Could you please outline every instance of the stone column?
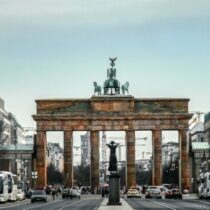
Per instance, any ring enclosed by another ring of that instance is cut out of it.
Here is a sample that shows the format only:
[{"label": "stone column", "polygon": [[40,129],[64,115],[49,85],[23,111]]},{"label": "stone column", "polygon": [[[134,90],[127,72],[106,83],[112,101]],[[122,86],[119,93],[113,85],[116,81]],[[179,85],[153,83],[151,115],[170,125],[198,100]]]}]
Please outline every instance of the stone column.
[{"label": "stone column", "polygon": [[91,166],[90,170],[91,180],[91,192],[94,194],[99,186],[99,142],[100,140],[99,135],[99,131],[91,131],[90,134],[91,153]]},{"label": "stone column", "polygon": [[133,130],[128,130],[130,131],[126,131],[126,143],[127,149],[126,153],[127,159],[126,176],[126,187],[129,188],[133,185],[136,185],[136,173],[135,156],[135,131]]},{"label": "stone column", "polygon": [[180,157],[181,167],[179,167],[181,177],[179,178],[180,186],[182,190],[186,187],[188,187],[190,190],[191,185],[190,178],[189,158],[189,147],[187,137],[187,131],[183,129],[184,130],[179,130],[179,139]]},{"label": "stone column", "polygon": [[152,136],[153,144],[153,153],[152,158],[153,156],[152,173],[152,184],[155,185],[161,185],[162,183],[162,134],[161,130],[153,130],[152,132],[153,138]]},{"label": "stone column", "polygon": [[73,132],[71,131],[64,131],[64,186],[67,187],[72,187],[73,185]]},{"label": "stone column", "polygon": [[47,153],[46,148],[47,144],[46,137],[46,131],[37,131],[36,148],[36,153],[37,151],[36,158],[36,167],[37,175],[36,186],[39,187],[43,187],[47,185],[47,164],[46,159]]}]

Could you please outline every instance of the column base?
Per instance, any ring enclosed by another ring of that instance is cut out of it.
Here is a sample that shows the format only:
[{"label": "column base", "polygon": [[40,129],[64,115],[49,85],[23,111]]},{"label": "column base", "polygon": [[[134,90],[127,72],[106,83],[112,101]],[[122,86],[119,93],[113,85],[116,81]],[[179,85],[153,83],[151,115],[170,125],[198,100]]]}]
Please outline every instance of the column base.
[{"label": "column base", "polygon": [[108,202],[107,205],[122,205],[122,203],[118,202],[120,203],[112,203]]},{"label": "column base", "polygon": [[120,200],[120,175],[118,174],[111,174],[109,177],[109,203],[108,201],[107,205],[121,205]]}]

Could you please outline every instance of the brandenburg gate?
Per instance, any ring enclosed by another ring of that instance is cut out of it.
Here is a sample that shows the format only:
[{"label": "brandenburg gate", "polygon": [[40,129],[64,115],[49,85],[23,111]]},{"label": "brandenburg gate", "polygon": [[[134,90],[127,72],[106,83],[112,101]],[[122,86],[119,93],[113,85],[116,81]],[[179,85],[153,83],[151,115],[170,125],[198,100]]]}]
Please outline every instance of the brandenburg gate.
[{"label": "brandenburg gate", "polygon": [[177,98],[168,99],[160,98],[135,98],[128,94],[129,82],[121,86],[116,78],[115,59],[110,59],[111,63],[111,67],[107,71],[107,79],[104,83],[103,89],[94,82],[95,91],[93,96],[88,99],[58,99],[36,100],[37,108],[37,114],[32,116],[37,124],[37,152],[36,169],[38,173],[37,186],[47,186],[46,135],[47,131],[64,131],[64,186],[73,186],[73,131],[90,131],[91,155],[91,188],[92,190],[99,186],[99,131],[125,131],[126,153],[126,186],[129,187],[136,184],[135,147],[135,131],[148,130],[152,131],[153,164],[152,175],[152,179],[153,185],[162,185],[162,138],[161,134],[163,130],[175,130],[179,132],[180,169],[179,167],[181,178],[180,183],[182,187],[190,187],[190,173],[187,134],[188,128],[188,122],[191,116],[188,111],[188,107],[189,99]]}]

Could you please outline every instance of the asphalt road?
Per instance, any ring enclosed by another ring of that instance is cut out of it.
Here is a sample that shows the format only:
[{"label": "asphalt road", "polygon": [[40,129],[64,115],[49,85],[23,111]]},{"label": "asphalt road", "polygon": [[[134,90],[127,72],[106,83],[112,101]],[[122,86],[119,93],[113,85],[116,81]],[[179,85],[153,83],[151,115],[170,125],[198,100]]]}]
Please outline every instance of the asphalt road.
[{"label": "asphalt road", "polygon": [[208,200],[184,200],[164,199],[141,199],[133,198],[131,199],[125,199],[131,207],[135,210],[170,210],[198,210],[202,209],[203,210],[208,209],[210,210],[210,201]]},{"label": "asphalt road", "polygon": [[[14,203],[0,204],[0,210],[34,210],[32,209],[41,210],[65,210],[69,209],[74,210],[97,210],[100,205],[102,201],[101,196],[89,196],[87,197],[82,197],[80,200],[76,199],[60,199],[53,200],[50,198],[47,203],[39,202],[31,203],[30,200],[19,201]],[[131,199],[125,199],[131,207],[135,210],[210,210],[210,200],[182,200],[160,199],[144,199],[146,198],[139,199],[133,198]],[[121,209],[119,205],[119,210]],[[110,205],[110,209],[112,209],[111,207]]]},{"label": "asphalt road", "polygon": [[74,199],[56,199],[54,200],[50,199],[49,198],[47,203],[43,202],[37,202],[31,203],[30,200],[20,201],[14,203],[0,204],[0,210],[2,209],[9,210],[34,210],[32,209],[41,210],[65,210],[69,209],[74,210],[97,210],[102,200],[100,197],[91,197],[93,198],[88,197],[90,198]]}]

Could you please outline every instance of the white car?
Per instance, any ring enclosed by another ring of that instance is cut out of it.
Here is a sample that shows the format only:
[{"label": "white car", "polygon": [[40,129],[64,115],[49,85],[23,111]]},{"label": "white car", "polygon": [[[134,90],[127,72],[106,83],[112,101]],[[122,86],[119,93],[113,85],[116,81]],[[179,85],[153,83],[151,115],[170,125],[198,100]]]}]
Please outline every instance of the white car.
[{"label": "white car", "polygon": [[142,196],[138,189],[139,188],[130,188],[127,193],[127,198],[132,198],[133,197],[137,198],[141,198]]},{"label": "white car", "polygon": [[22,191],[18,191],[17,194],[17,200],[24,200],[25,198],[25,193]]}]

